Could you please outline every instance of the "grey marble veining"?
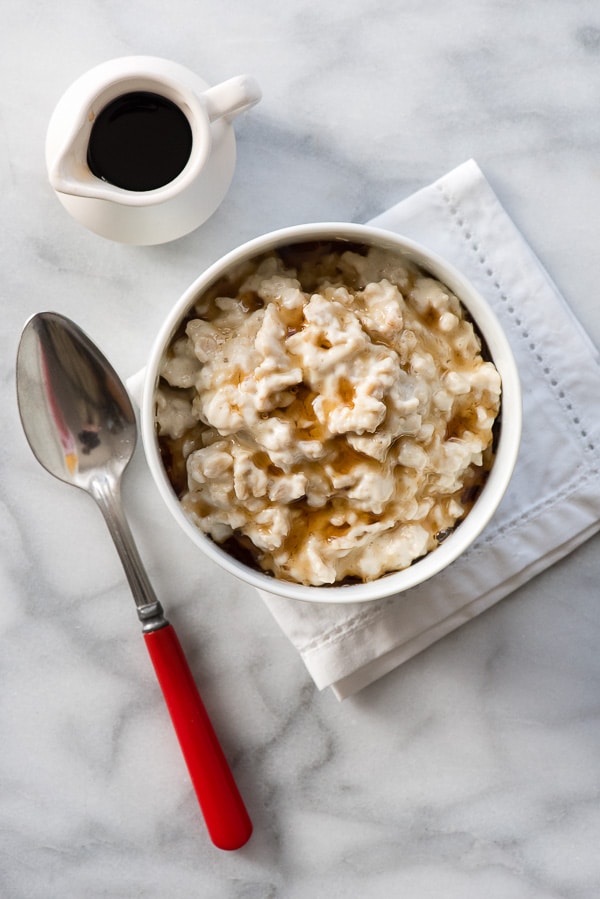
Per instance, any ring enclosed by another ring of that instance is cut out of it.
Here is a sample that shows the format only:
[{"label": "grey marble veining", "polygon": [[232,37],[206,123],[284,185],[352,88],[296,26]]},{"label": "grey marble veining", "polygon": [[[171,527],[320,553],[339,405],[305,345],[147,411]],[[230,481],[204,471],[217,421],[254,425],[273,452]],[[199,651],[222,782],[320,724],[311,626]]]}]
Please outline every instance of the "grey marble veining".
[{"label": "grey marble veining", "polygon": [[[119,4],[85,0],[46,4],[4,2],[0,43],[0,226],[2,305],[0,368],[4,436],[0,458],[0,896],[7,899],[54,899],[58,897],[261,899],[336,897],[431,899],[595,899],[600,892],[600,691],[598,537],[482,616],[345,703],[315,689],[295,652],[255,594],[197,555],[164,514],[140,449],[126,477],[124,501],[153,584],[175,623],[254,820],[256,832],[245,849],[226,855],[208,842],[141,639],[135,611],[102,519],[89,498],[52,480],[33,460],[19,426],[14,389],[14,360],[19,331],[30,313],[49,307],[75,318],[101,346],[124,378],[141,368],[164,314],[203,267],[242,241],[275,227],[311,220],[365,220],[473,156],[596,343],[600,343],[598,292],[600,269],[600,9],[597,2],[464,0],[459,6],[439,0],[277,4],[178,0]],[[64,212],[47,183],[43,152],[46,126],[54,105],[69,83],[99,61],[132,53],[159,54],[187,65],[212,84],[246,70],[260,81],[264,100],[237,124],[238,161],[234,183],[223,205],[205,226],[173,244],[145,249],[114,244],[85,231]]]}]

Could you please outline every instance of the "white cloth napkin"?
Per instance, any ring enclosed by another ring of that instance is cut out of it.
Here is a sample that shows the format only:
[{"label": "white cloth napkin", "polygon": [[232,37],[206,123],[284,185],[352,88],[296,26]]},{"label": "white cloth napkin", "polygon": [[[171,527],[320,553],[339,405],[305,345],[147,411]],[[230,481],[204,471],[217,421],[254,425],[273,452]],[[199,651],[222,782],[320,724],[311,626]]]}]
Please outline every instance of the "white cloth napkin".
[{"label": "white cloth napkin", "polygon": [[575,548],[600,528],[600,357],[558,291],[502,207],[476,163],[471,160],[373,220],[372,224],[402,233],[444,256],[469,278],[493,307],[505,328],[520,370],[524,396],[524,429],[521,451],[511,486],[492,522],[466,554],[430,581],[397,596],[369,603],[347,605],[302,603],[260,592],[267,606],[296,649],[319,689],[330,686],[340,700],[352,695],[480,613]]}]

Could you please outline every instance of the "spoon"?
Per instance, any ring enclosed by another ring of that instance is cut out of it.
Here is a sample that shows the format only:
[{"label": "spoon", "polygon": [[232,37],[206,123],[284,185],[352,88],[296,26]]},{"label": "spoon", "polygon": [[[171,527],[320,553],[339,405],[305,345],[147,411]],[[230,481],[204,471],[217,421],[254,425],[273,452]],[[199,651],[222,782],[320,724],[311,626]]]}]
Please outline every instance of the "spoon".
[{"label": "spoon", "polygon": [[173,626],[167,621],[142,564],[121,506],[120,479],[134,452],[136,441],[135,415],[127,391],[109,362],[74,322],[59,314],[47,312],[34,315],[24,326],[18,349],[16,371],[18,404],[23,428],[36,459],[56,478],[87,491],[99,505],[116,546],[134,597],[145,641],[173,723],[210,836],[216,847],[230,850],[240,848],[251,836],[252,824],[193,679]]}]

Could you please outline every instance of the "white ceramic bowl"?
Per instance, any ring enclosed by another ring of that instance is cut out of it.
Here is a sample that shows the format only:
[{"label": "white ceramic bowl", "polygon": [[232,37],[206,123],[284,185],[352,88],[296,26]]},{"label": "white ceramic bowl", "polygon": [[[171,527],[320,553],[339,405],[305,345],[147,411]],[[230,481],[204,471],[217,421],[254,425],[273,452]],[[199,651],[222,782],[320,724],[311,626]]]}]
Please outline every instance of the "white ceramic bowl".
[{"label": "white ceramic bowl", "polygon": [[[187,536],[210,558],[227,571],[257,588],[292,599],[336,603],[369,601],[401,592],[426,580],[441,571],[465,551],[482,531],[496,510],[508,486],[517,457],[521,431],[521,397],[518,373],[511,350],[500,324],[488,304],[460,273],[439,257],[412,241],[383,230],[355,224],[325,223],[295,226],[270,233],[250,241],[229,253],[210,267],[188,288],[169,314],[155,341],[146,370],[141,412],[142,435],[149,467],[167,507]],[[502,380],[501,424],[495,460],[485,486],[470,512],[455,530],[434,550],[404,570],[386,575],[372,582],[340,586],[313,587],[287,582],[260,572],[235,559],[200,531],[184,514],[162,464],[154,422],[154,395],[161,360],[179,325],[198,296],[234,266],[266,251],[299,242],[331,239],[344,240],[382,247],[403,254],[448,286],[468,310],[485,342]]]}]

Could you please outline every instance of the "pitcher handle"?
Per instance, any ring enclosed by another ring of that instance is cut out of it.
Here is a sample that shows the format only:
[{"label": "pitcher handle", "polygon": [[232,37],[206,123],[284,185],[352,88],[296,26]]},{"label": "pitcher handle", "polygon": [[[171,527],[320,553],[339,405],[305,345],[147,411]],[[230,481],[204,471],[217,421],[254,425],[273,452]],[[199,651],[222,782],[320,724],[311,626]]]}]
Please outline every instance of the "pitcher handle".
[{"label": "pitcher handle", "polygon": [[232,78],[207,90],[203,95],[210,121],[213,122],[221,118],[231,119],[242,112],[250,108],[260,101],[262,93],[257,81],[251,75],[240,75]]}]

